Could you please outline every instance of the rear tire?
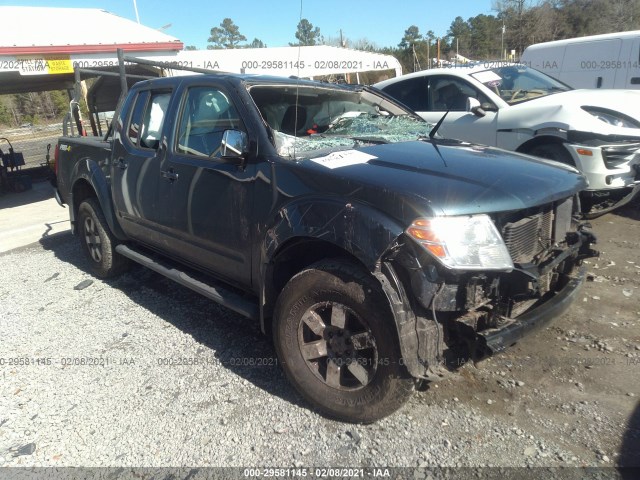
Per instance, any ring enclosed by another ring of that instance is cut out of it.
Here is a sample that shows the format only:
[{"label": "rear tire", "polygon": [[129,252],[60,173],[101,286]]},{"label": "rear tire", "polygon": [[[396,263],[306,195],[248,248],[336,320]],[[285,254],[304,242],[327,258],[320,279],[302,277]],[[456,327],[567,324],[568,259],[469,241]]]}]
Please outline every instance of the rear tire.
[{"label": "rear tire", "polygon": [[333,260],[318,262],[294,276],[287,284],[279,296],[275,310],[274,340],[278,357],[289,380],[305,399],[323,413],[344,421],[359,423],[369,423],[385,417],[400,408],[412,394],[414,382],[402,364],[397,333],[386,298],[374,278],[367,272],[347,262]]},{"label": "rear tire", "polygon": [[126,271],[129,266],[129,261],[115,251],[118,241],[111,232],[99,204],[95,198],[90,198],[83,201],[78,208],[78,231],[82,248],[87,256],[93,275],[99,278],[107,278],[115,276]]}]

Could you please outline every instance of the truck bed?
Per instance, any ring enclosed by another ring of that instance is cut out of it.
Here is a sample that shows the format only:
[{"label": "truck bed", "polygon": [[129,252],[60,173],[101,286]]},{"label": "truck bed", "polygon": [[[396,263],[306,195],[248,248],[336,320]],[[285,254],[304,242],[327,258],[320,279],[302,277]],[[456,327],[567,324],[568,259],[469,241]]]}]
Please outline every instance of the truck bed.
[{"label": "truck bed", "polygon": [[58,146],[56,170],[56,184],[63,201],[68,203],[73,178],[77,163],[89,159],[97,164],[100,168],[104,168],[108,165],[111,156],[112,142],[112,138],[106,139],[99,137],[83,137],[75,136],[73,137],[62,137],[59,139]]}]

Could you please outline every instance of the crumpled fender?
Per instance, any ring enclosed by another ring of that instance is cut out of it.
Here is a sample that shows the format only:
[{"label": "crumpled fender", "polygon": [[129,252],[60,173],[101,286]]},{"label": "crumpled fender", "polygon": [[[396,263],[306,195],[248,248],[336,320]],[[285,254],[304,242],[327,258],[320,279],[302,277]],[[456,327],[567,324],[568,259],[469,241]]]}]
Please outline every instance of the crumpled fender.
[{"label": "crumpled fender", "polygon": [[274,290],[272,279],[275,257],[298,240],[320,240],[336,246],[354,256],[372,273],[379,268],[380,259],[403,231],[402,226],[382,213],[366,205],[337,197],[317,196],[313,195],[296,199],[280,207],[266,224],[259,252],[260,263],[259,267],[260,317],[262,330],[266,331],[266,317],[270,316],[278,292]]},{"label": "crumpled fender", "polygon": [[366,205],[347,200],[310,197],[305,197],[283,206],[273,217],[266,230],[261,248],[261,262],[263,266],[269,263],[284,244],[295,238],[313,238],[332,243],[358,258],[371,273],[375,270],[382,254],[389,249],[397,237],[403,233],[403,227],[383,213]]},{"label": "crumpled fender", "polygon": [[437,366],[430,354],[437,350],[434,345],[422,345],[426,340],[437,342],[441,335],[434,335],[433,329],[439,327],[436,323],[418,317],[412,312],[403,287],[385,259],[385,254],[391,250],[404,230],[401,225],[381,212],[363,204],[338,199],[316,198],[305,198],[283,206],[273,218],[271,225],[267,230],[261,248],[261,328],[265,330],[264,316],[268,271],[272,260],[287,243],[297,238],[312,238],[332,243],[358,258],[380,283],[389,304],[393,320],[397,330],[403,362],[411,375],[417,378],[427,378],[429,369]]}]

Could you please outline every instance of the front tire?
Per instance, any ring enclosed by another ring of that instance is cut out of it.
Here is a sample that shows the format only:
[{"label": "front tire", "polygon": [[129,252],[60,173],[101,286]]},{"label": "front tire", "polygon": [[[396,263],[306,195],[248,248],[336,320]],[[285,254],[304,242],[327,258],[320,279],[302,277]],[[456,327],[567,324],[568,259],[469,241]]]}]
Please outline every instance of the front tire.
[{"label": "front tire", "polygon": [[367,272],[349,263],[335,260],[318,262],[294,276],[287,284],[279,296],[275,311],[274,341],[278,357],[289,380],[305,399],[323,413],[347,422],[369,423],[387,416],[402,406],[412,394],[414,382],[402,364],[397,334],[388,303],[376,280]]},{"label": "front tire", "polygon": [[[544,144],[534,147],[528,154],[560,162],[571,166],[576,167],[574,160],[561,144]],[[581,213],[586,216],[592,210],[596,203],[592,194],[585,191],[579,192],[581,207]]]},{"label": "front tire", "polygon": [[99,278],[109,278],[125,272],[129,265],[129,261],[114,250],[118,242],[111,232],[99,204],[95,198],[90,198],[83,201],[78,208],[78,231],[82,247],[90,263],[90,268],[93,275]]},{"label": "front tire", "polygon": [[530,150],[529,154],[573,166],[575,167],[575,163],[573,159],[563,146],[559,144],[550,143],[539,145]]}]

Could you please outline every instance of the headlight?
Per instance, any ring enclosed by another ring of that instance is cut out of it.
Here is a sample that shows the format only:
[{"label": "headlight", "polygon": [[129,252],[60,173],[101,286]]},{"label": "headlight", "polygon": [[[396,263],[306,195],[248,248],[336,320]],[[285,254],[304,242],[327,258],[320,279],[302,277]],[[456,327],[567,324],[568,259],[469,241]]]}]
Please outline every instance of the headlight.
[{"label": "headlight", "polygon": [[475,215],[473,216],[425,218],[418,218],[407,228],[405,232],[445,266],[453,269],[472,270],[512,270],[514,266],[509,253],[500,234],[488,215]]},{"label": "headlight", "polygon": [[611,110],[593,107],[582,107],[582,109],[598,119],[608,124],[619,127],[630,128],[640,128],[640,123],[632,118],[620,113]]}]

